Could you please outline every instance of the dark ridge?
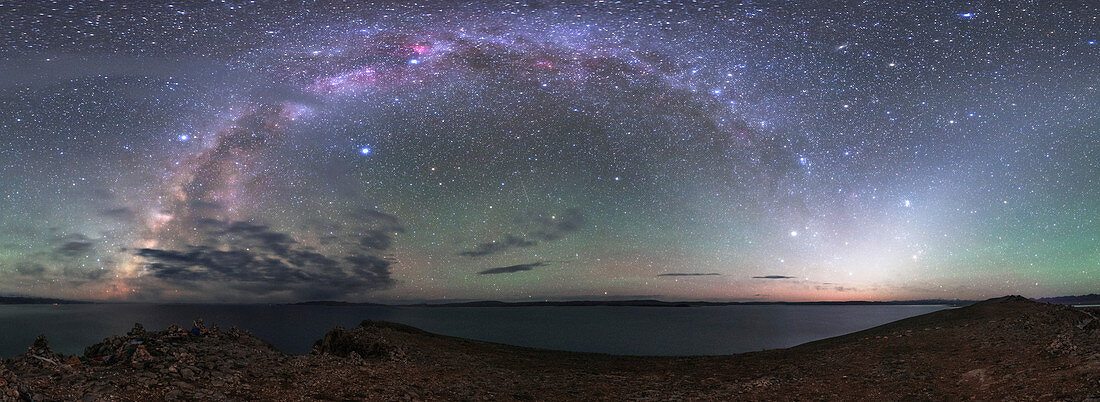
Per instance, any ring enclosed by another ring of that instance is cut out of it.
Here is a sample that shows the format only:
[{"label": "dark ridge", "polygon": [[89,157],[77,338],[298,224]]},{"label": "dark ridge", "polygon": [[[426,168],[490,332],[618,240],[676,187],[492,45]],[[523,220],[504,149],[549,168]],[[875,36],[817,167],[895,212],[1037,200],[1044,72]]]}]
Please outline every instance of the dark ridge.
[{"label": "dark ridge", "polygon": [[892,322],[862,331],[798,345],[793,348],[816,347],[841,343],[849,343],[861,338],[879,336],[886,333],[894,333],[904,331],[963,326],[1013,315],[1026,315],[1031,312],[1048,311],[1047,305],[1029,300],[1021,296],[1013,295],[980,301],[967,306],[933,312]]},{"label": "dark ridge", "polygon": [[994,298],[979,302],[978,304],[994,303],[1017,302],[1032,302],[1032,301],[1020,295],[1010,295],[997,298]]},{"label": "dark ridge", "polygon": [[305,306],[387,306],[386,304],[363,302],[330,301],[309,301],[305,302],[291,303],[288,305]]},{"label": "dark ridge", "polygon": [[368,320],[370,319],[362,321],[358,327],[370,330],[375,330],[388,329],[400,332],[415,334],[424,334],[429,335],[430,333],[419,328],[403,324],[393,322],[377,320]]},{"label": "dark ridge", "polygon": [[667,302],[656,300],[618,300],[614,301],[545,301],[523,302],[481,301],[450,303],[426,304],[427,303],[412,305],[419,307],[530,307],[553,306],[608,306],[631,307],[689,307],[694,306],[696,302]]},{"label": "dark ridge", "polygon": [[24,296],[0,296],[0,304],[94,304],[93,302],[72,300],[49,298],[30,297]]},{"label": "dark ridge", "polygon": [[488,300],[484,301],[455,302],[443,303],[422,303],[402,305],[373,303],[360,303],[340,301],[314,301],[295,303],[289,305],[314,306],[378,306],[401,307],[523,307],[566,306],[570,307],[583,306],[657,307],[692,307],[715,306],[750,305],[938,305],[961,306],[973,304],[979,302],[972,300],[955,300],[938,299],[891,301],[829,301],[807,302],[719,302],[697,301],[677,301],[671,302],[649,299],[637,299],[635,300],[588,300],[566,301],[541,301],[509,302]]},{"label": "dark ridge", "polygon": [[1100,305],[1100,294],[1086,294],[1088,295],[1070,296],[1049,297],[1033,299],[1034,301],[1053,304],[1080,305]]},{"label": "dark ridge", "polygon": [[809,302],[723,302],[689,301],[668,302],[657,300],[609,300],[551,301],[523,302],[479,301],[452,303],[422,303],[407,306],[424,307],[520,307],[543,306],[615,306],[638,307],[693,307],[716,306],[751,305],[939,305],[962,306],[973,304],[978,301],[966,300],[952,300],[932,299],[930,300],[883,301],[831,301]]}]

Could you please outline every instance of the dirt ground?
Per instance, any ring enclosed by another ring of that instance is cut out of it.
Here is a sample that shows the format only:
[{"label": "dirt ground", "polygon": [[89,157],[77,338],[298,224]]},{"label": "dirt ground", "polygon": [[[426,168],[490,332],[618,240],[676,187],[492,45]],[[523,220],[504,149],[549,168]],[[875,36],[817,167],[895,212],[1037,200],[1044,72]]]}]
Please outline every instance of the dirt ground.
[{"label": "dirt ground", "polygon": [[242,331],[212,329],[197,335],[179,328],[155,332],[134,331],[90,347],[83,358],[52,354],[44,342],[31,347],[28,354],[5,360],[0,373],[0,400],[126,400],[197,399],[266,400],[896,400],[1084,400],[1100,397],[1100,323],[1088,315],[1100,316],[1100,312],[1007,297],[902,320],[860,332],[784,349],[725,356],[666,357],[636,357],[540,350],[441,336],[398,324],[367,321],[355,329],[334,329],[320,339],[311,355],[287,355]]}]

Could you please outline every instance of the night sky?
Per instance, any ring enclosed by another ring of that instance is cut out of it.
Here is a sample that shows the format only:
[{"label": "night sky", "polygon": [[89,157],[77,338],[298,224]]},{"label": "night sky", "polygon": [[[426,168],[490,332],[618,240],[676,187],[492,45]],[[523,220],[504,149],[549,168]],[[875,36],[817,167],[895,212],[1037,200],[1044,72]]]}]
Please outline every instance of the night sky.
[{"label": "night sky", "polygon": [[282,302],[320,299],[401,302],[448,299],[540,300],[617,297],[675,300],[880,300],[1081,294],[1100,290],[1100,5],[1091,1],[768,2],[438,2],[249,1],[119,2],[0,2],[0,294],[134,301]]}]

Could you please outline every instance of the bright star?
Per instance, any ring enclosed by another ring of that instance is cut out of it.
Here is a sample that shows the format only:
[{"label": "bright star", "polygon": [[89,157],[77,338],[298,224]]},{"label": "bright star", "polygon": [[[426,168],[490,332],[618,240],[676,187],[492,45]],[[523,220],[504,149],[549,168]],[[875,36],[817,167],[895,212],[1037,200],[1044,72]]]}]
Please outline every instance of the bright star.
[{"label": "bright star", "polygon": [[190,138],[190,136],[186,134],[182,134],[178,136],[179,141],[184,142],[188,141]]},{"label": "bright star", "polygon": [[412,59],[407,63],[414,65],[419,64],[420,61],[417,59]]},{"label": "bright star", "polygon": [[371,149],[368,147],[362,147],[359,151],[361,154],[366,155],[370,154],[371,153]]},{"label": "bright star", "polygon": [[971,18],[975,15],[973,13],[969,12],[965,13],[961,13],[957,15],[961,17],[964,18]]},{"label": "bright star", "polygon": [[796,231],[791,231],[790,234],[791,237],[795,237],[798,236],[798,232]]}]

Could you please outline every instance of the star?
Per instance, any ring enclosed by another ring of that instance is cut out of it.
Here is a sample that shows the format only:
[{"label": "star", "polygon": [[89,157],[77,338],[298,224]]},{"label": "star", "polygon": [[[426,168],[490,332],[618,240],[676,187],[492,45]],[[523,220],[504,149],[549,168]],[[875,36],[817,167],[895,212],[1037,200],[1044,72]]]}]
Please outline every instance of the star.
[{"label": "star", "polygon": [[[1095,266],[1086,259],[1098,228],[1088,220],[1100,207],[1092,180],[1100,161],[1091,156],[1094,82],[1090,74],[1096,47],[1094,10],[1079,2],[1016,6],[950,0],[879,10],[872,16],[857,7],[758,4],[664,8],[669,4],[581,3],[406,2],[383,0],[375,7],[306,7],[292,2],[193,2],[49,10],[10,9],[5,64],[21,74],[0,74],[0,226],[17,229],[0,232],[0,291],[121,299],[135,289],[147,300],[184,301],[185,297],[282,303],[319,295],[336,300],[547,297],[580,297],[606,290],[615,295],[655,294],[664,298],[753,298],[751,276],[773,274],[831,282],[835,286],[776,286],[767,297],[809,299],[886,299],[994,296],[1015,284],[1043,283],[1043,292],[1084,294],[1096,287]],[[716,274],[646,287],[668,266],[688,266]],[[99,258],[103,276],[80,275],[70,268]],[[220,264],[226,255],[245,263]],[[925,252],[914,270],[916,248]]]}]

